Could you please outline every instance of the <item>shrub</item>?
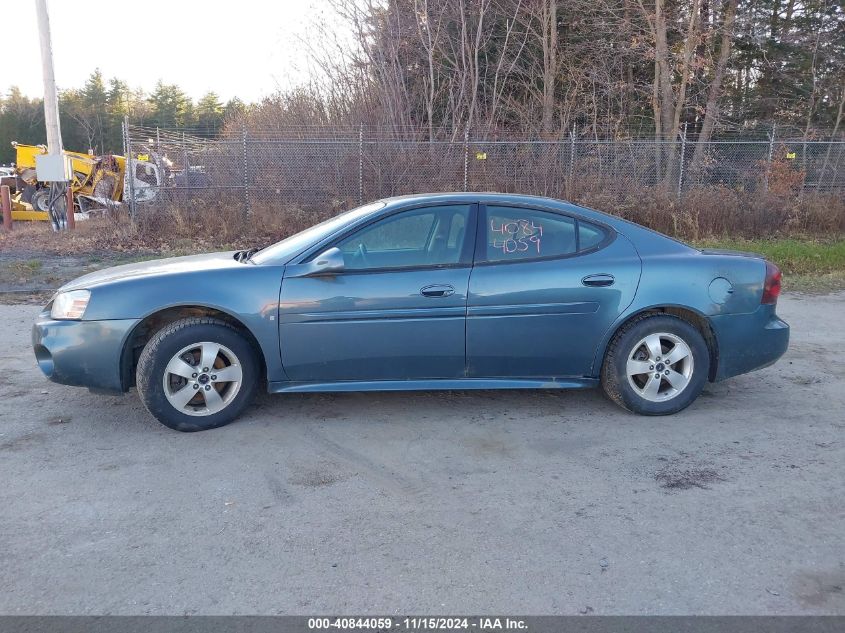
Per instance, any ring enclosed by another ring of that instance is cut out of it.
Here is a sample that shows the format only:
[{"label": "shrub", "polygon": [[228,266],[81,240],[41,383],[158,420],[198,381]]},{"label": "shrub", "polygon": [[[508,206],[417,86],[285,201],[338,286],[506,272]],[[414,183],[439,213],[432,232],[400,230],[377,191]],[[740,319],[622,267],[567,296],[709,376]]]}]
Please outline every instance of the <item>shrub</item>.
[{"label": "shrub", "polygon": [[[245,201],[237,194],[212,190],[198,195],[181,192],[151,204],[139,206],[135,222],[129,220],[126,210],[78,223],[77,231],[57,237],[46,223],[17,223],[15,232],[0,235],[0,249],[16,244],[64,253],[109,251],[128,252],[197,252],[207,250],[251,247],[268,244],[304,229],[353,206],[348,200],[332,199],[321,205],[306,206],[283,202],[252,201],[247,215]],[[578,180],[568,192],[562,190],[559,195],[581,205],[608,212],[680,239],[690,241],[729,238],[771,238],[797,236],[820,237],[840,236],[845,232],[845,198],[835,194],[799,193],[789,186],[751,192],[720,186],[698,187],[685,192],[682,198],[660,186],[648,187],[621,181],[596,180]]]}]

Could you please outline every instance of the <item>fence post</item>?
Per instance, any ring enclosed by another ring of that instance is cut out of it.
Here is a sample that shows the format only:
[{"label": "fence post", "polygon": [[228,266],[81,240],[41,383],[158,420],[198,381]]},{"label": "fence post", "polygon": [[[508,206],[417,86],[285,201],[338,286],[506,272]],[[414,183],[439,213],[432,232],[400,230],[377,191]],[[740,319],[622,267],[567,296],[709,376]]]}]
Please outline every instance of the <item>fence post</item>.
[{"label": "fence post", "polygon": [[123,124],[124,132],[124,143],[126,151],[126,174],[128,178],[129,188],[129,214],[131,220],[135,221],[135,203],[134,180],[134,168],[132,160],[132,154],[131,139],[129,131],[128,115],[125,115]]},{"label": "fence post", "polygon": [[74,230],[75,228],[74,201],[73,190],[70,182],[69,182],[66,189],[66,225],[68,230]]},{"label": "fence post", "polygon": [[10,195],[10,189],[8,185],[2,185],[0,188],[0,206],[2,206],[2,210],[3,228],[8,231],[12,230],[11,200]]},{"label": "fence post", "polygon": [[[835,138],[832,133],[829,140],[827,143],[827,148],[825,154],[824,160],[815,185],[816,192],[820,191],[825,174],[826,174],[832,151],[835,142]],[[831,184],[835,186],[837,175],[837,170],[839,162],[839,158],[841,155],[841,143],[840,146],[839,156],[837,159],[837,163],[832,172]]]},{"label": "fence post", "polygon": [[359,154],[358,177],[358,203],[359,205],[363,204],[363,122],[359,126],[359,137],[358,150]]},{"label": "fence post", "polygon": [[191,196],[191,186],[189,174],[190,174],[190,165],[185,133],[183,130],[182,135],[182,150],[183,154],[184,176],[184,186],[188,193],[188,196]]},{"label": "fence post", "polygon": [[767,160],[767,164],[764,182],[764,191],[768,193],[769,187],[769,178],[773,157],[773,153],[775,137],[775,132],[776,128],[774,124],[773,125],[770,134],[768,155]]},{"label": "fence post", "polygon": [[680,199],[682,194],[683,180],[685,161],[685,151],[687,132],[687,122],[685,122],[681,134],[681,147],[679,165],[679,170],[677,196],[680,201]]},{"label": "fence post", "polygon": [[576,148],[575,145],[575,125],[574,123],[570,131],[570,156],[568,174],[568,189],[567,196],[572,199],[572,183],[574,172],[574,164]]},{"label": "fence post", "polygon": [[808,171],[807,168],[807,143],[806,132],[803,137],[802,150],[802,167],[804,174],[802,181],[801,190],[801,197],[802,199],[805,192],[807,176]]},{"label": "fence post", "polygon": [[242,123],[242,160],[243,180],[243,184],[245,208],[245,214],[248,218],[251,214],[250,198],[248,184],[247,147],[247,131],[244,123]]},{"label": "fence post", "polygon": [[467,192],[468,188],[468,163],[469,165],[468,156],[468,149],[469,127],[465,128],[464,141],[464,170],[463,191]]}]

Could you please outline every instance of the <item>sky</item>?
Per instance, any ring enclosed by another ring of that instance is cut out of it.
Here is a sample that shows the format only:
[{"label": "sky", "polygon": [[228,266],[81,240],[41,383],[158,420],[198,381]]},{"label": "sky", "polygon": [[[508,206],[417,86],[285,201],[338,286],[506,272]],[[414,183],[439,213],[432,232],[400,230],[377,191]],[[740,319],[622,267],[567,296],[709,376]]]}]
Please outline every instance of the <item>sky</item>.
[{"label": "sky", "polygon": [[[81,87],[90,73],[99,67],[106,79],[116,77],[127,81],[130,87],[151,91],[158,80],[177,84],[195,100],[211,89],[225,101],[236,96],[246,102],[256,101],[277,91],[303,83],[307,77],[306,47],[298,38],[305,37],[317,21],[330,23],[336,19],[324,0],[48,0],[56,81],[59,89]],[[0,66],[0,91],[5,92],[15,84],[29,97],[40,97],[43,93],[39,44],[34,0],[15,0],[13,12],[5,6],[3,20],[3,48],[16,53]]]}]

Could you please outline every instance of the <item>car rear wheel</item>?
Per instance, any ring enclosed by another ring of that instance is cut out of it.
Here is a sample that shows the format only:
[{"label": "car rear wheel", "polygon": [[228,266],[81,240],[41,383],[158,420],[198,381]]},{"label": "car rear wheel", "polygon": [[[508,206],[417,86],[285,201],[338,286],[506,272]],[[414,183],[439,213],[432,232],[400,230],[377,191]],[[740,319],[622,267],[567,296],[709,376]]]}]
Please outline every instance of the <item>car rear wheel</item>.
[{"label": "car rear wheel", "polygon": [[142,351],[136,371],[136,381],[141,399],[148,411],[163,424],[178,431],[191,432],[220,427],[234,420],[251,402],[255,395],[260,375],[255,351],[249,341],[230,325],[216,319],[195,317],[183,319],[170,324],[155,334]]},{"label": "car rear wheel", "polygon": [[661,314],[641,317],[624,326],[616,335],[609,346],[602,370],[602,385],[609,398],[626,409],[643,415],[665,415],[678,412],[690,405],[701,392],[709,374],[709,351],[702,335],[694,326],[676,316]]}]

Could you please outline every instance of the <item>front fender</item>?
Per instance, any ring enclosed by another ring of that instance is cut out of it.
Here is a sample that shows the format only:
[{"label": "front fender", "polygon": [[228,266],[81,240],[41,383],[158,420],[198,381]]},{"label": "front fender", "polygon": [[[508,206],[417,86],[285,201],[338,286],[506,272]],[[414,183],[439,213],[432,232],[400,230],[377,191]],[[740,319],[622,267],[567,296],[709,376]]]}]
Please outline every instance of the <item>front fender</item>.
[{"label": "front fender", "polygon": [[284,267],[280,266],[261,266],[246,264],[242,267],[209,271],[195,270],[174,274],[116,280],[92,287],[90,302],[84,320],[134,319],[140,321],[154,314],[171,308],[188,307],[210,308],[227,314],[244,325],[258,343],[264,356],[268,381],[285,380],[278,345],[278,299]]}]

